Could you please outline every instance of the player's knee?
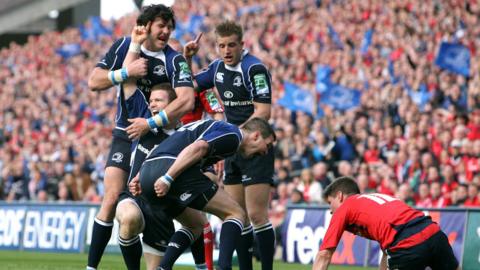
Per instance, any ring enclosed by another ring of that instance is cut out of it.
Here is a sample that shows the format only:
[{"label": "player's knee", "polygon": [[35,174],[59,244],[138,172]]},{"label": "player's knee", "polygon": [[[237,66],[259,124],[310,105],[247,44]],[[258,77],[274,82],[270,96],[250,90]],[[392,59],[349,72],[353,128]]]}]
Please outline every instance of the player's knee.
[{"label": "player's knee", "polygon": [[249,209],[248,216],[249,219],[253,225],[262,225],[268,222],[268,211],[263,211],[263,209]]},{"label": "player's knee", "polygon": [[120,203],[116,211],[116,218],[119,224],[119,234],[121,238],[128,239],[139,234],[143,228],[143,221],[142,214],[136,206],[129,202]]},{"label": "player's knee", "polygon": [[242,221],[243,224],[245,224],[247,217],[247,215],[245,211],[237,204],[233,205],[232,206],[230,212],[226,218],[224,219],[233,218],[237,219],[241,221]]}]

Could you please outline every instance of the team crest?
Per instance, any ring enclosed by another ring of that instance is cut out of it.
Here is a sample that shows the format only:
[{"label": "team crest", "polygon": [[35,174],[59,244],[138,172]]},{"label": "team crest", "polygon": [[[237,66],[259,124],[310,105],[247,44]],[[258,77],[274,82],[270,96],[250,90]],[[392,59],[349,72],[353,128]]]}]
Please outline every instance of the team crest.
[{"label": "team crest", "polygon": [[159,76],[165,75],[165,67],[162,65],[158,65],[154,67],[153,73]]},{"label": "team crest", "polygon": [[240,87],[242,85],[242,81],[241,77],[237,75],[234,79],[233,85],[237,87]]},{"label": "team crest", "polygon": [[111,160],[117,163],[122,163],[123,159],[123,154],[121,152],[117,152],[113,154]]}]

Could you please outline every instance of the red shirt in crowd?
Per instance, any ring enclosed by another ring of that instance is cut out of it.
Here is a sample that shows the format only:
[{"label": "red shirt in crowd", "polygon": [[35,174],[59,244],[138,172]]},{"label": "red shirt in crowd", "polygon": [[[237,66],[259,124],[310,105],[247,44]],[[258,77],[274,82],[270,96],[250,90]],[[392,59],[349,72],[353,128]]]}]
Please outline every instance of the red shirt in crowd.
[{"label": "red shirt in crowd", "polygon": [[345,230],[357,235],[373,240],[377,240],[384,251],[387,248],[392,251],[406,248],[414,246],[424,241],[440,230],[439,226],[435,223],[431,223],[422,230],[400,241],[395,246],[390,247],[395,238],[397,231],[394,227],[400,226],[418,218],[424,217],[423,213],[410,207],[401,200],[382,194],[375,193],[371,194],[353,195],[346,199],[333,215],[320,249],[323,250],[337,247],[342,235]]}]

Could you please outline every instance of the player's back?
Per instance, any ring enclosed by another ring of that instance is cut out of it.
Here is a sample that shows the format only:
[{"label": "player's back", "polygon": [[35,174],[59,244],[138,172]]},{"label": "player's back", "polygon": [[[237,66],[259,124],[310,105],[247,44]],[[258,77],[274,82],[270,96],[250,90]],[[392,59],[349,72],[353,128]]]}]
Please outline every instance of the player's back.
[{"label": "player's back", "polygon": [[400,200],[384,194],[373,193],[373,194],[354,195],[348,198],[342,206],[347,211],[346,215],[348,220],[346,229],[351,232],[380,242],[382,248],[388,247],[394,241],[396,234],[411,222],[425,217],[423,213],[410,207]]}]

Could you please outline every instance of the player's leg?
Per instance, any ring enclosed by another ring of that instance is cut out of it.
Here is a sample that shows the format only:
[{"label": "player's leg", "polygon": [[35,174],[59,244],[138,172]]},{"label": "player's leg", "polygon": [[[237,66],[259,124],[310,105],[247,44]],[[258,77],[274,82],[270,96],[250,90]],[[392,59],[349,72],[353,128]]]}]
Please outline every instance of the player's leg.
[{"label": "player's leg", "polygon": [[[253,254],[253,229],[251,225],[250,220],[247,218],[243,229],[240,241],[238,243],[236,248],[240,270],[252,270],[253,268],[252,260]],[[224,188],[227,193],[246,211],[244,186],[240,183],[241,184],[225,184]],[[247,213],[248,216],[248,210]]]},{"label": "player's leg", "polygon": [[91,243],[89,251],[87,269],[96,269],[100,261],[106,246],[111,236],[113,225],[113,219],[115,215],[115,209],[119,194],[124,189],[130,168],[130,160],[131,142],[116,136],[113,136],[106,166],[104,180],[105,191],[101,206],[94,222]]},{"label": "player's leg", "polygon": [[[244,191],[244,187],[242,183],[242,177],[243,175],[239,165],[243,160],[239,155],[235,155],[226,159],[224,165],[224,173],[225,177],[224,182],[224,189],[242,208],[247,213],[245,202]],[[240,270],[252,270],[253,268],[252,262],[253,246],[253,230],[248,217],[245,221],[241,237],[237,244],[236,248]]]},{"label": "player's leg", "polygon": [[258,239],[257,244],[260,254],[262,266],[262,270],[271,270],[273,267],[273,261],[275,246],[275,234],[274,229],[268,218],[268,209],[270,193],[271,188],[270,184],[261,183],[259,184],[249,185],[245,187],[245,200],[249,218],[253,225],[253,230],[257,239]]},{"label": "player's leg", "polygon": [[[179,256],[199,238],[203,230],[204,218],[200,211],[189,208],[185,208],[180,214],[174,218],[182,224],[182,228],[176,231],[171,238],[160,265],[160,269],[165,270],[170,270]],[[199,246],[198,245],[192,249],[197,269],[206,269],[204,258],[204,252],[203,245]]]},{"label": "player's leg", "polygon": [[120,201],[116,209],[116,218],[119,223],[119,232],[118,239],[121,251],[128,270],[140,269],[140,263],[142,251],[142,246],[139,235],[143,231],[145,224],[144,218],[140,208],[133,199],[128,198]]},{"label": "player's leg", "polygon": [[218,189],[214,196],[210,199],[204,209],[204,211],[208,212],[217,216],[224,221],[222,227],[220,237],[220,253],[218,263],[219,269],[231,269],[232,257],[237,243],[240,239],[244,223],[246,218],[246,214],[239,204],[234,201],[224,190]]},{"label": "player's leg", "polygon": [[246,207],[249,219],[253,226],[253,230],[257,240],[257,246],[259,250],[262,266],[262,270],[272,270],[273,266],[273,260],[275,249],[275,232],[273,227],[269,220],[268,213],[271,185],[273,182],[273,170],[274,158],[273,151],[271,148],[267,155],[255,157],[244,161],[245,166],[244,175],[246,175],[242,182],[245,187],[245,199]]},{"label": "player's leg", "polygon": [[428,254],[425,254],[425,256],[430,256],[430,260],[429,265],[434,270],[460,269],[458,261],[455,256],[453,250],[448,241],[448,238],[443,231],[439,231],[431,237],[426,241],[429,247]]},{"label": "player's leg", "polygon": [[[213,255],[214,241],[212,229],[208,220],[206,216],[205,215],[205,220],[203,234],[204,247],[205,261],[208,270],[213,270]],[[213,168],[213,166],[210,166],[210,167],[204,170],[204,174],[214,183],[218,183],[219,179]],[[192,246],[192,248],[195,244],[195,242]]]}]

